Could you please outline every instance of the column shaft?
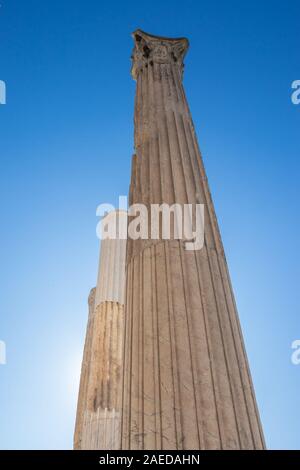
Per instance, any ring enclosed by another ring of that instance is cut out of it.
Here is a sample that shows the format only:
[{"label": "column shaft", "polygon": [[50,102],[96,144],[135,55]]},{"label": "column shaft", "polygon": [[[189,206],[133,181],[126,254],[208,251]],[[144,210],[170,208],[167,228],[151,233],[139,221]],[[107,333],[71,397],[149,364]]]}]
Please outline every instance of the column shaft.
[{"label": "column shaft", "polygon": [[149,205],[156,203],[202,203],[205,207],[205,246],[199,251],[186,251],[183,240],[128,240],[127,265],[126,312],[122,438],[122,448],[127,449],[260,449],[265,446],[233,294],[221,239],[206,176],[191,117],[182,84],[182,60],[188,43],[185,39],[173,40],[156,37],[137,31],[134,35],[133,74],[137,81],[135,109],[135,151],[129,200]]},{"label": "column shaft", "polygon": [[[115,239],[109,238],[102,240],[97,287],[92,290],[89,303],[90,309],[82,367],[76,424],[74,440],[74,447],[78,449],[121,449],[121,415],[122,393],[123,344],[124,326],[124,299],[126,239],[120,239],[117,228]],[[115,225],[127,217],[126,213],[120,212],[114,212],[107,215],[102,223]]]}]

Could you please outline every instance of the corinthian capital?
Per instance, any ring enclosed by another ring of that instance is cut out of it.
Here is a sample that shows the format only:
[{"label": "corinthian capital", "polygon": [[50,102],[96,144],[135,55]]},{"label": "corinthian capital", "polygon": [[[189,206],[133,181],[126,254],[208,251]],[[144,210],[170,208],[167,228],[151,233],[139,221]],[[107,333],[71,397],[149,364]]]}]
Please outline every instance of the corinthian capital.
[{"label": "corinthian capital", "polygon": [[135,43],[132,55],[132,68],[131,72],[134,79],[136,79],[139,72],[144,68],[149,66],[153,66],[154,63],[163,64],[176,64],[182,72],[184,65],[183,60],[189,45],[187,38],[169,38],[151,35],[140,30],[137,30],[132,33]]}]

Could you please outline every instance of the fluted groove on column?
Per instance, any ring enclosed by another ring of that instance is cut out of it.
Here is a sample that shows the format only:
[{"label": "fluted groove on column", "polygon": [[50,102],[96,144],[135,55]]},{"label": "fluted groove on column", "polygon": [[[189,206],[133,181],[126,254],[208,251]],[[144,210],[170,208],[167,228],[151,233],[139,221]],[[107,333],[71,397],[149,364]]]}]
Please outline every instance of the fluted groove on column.
[{"label": "fluted groove on column", "polygon": [[126,223],[127,215],[125,211],[112,211],[102,221],[103,226],[110,223],[116,226],[116,233],[117,239],[106,238],[101,241],[101,248],[100,253],[98,277],[95,301],[97,305],[104,301],[115,301],[124,304],[124,296],[125,282],[124,278],[125,266],[126,240],[119,237],[120,224]]},{"label": "fluted groove on column", "polygon": [[81,370],[81,374],[79,391],[77,411],[74,438],[74,448],[81,448],[82,442],[82,432],[84,424],[84,408],[87,398],[87,390],[89,373],[91,357],[91,342],[93,327],[93,315],[95,303],[95,298],[96,288],[92,288],[90,292],[88,300],[89,311],[85,342]]},{"label": "fluted groove on column", "polygon": [[148,205],[155,203],[202,203],[205,207],[205,234],[204,247],[199,251],[189,252],[185,250],[183,242],[178,240],[128,240],[127,260],[126,317],[124,351],[124,371],[122,433],[122,449],[264,449],[264,440],[231,284],[219,230],[205,171],[181,80],[184,56],[188,45],[187,39],[170,39],[152,36],[139,30],[134,33],[135,47],[133,54],[133,75],[137,82],[135,109],[135,149],[130,188],[130,201]]}]

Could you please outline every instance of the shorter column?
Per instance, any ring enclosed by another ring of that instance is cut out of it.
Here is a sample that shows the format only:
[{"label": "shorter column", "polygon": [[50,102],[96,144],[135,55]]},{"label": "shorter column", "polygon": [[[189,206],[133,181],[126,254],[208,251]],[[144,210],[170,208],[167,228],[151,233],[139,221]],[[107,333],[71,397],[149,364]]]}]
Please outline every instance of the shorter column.
[{"label": "shorter column", "polygon": [[74,449],[101,449],[108,450],[121,449],[121,419],[123,348],[124,318],[125,261],[126,251],[126,239],[121,239],[123,228],[127,226],[127,213],[123,211],[116,211],[108,214],[102,221],[102,237],[106,234],[106,239],[102,239],[100,257],[98,278],[96,289],[92,289],[89,299],[89,315],[81,374],[74,442]]}]

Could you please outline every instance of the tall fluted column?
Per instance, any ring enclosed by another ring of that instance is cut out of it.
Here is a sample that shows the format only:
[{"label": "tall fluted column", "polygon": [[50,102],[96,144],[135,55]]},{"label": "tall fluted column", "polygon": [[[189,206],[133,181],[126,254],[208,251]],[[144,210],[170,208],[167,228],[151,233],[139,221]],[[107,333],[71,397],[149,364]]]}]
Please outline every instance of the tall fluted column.
[{"label": "tall fluted column", "polygon": [[121,412],[124,317],[125,260],[126,250],[126,239],[119,239],[119,224],[128,222],[126,212],[110,212],[104,219],[102,224],[116,225],[116,239],[108,238],[102,240],[97,287],[92,290],[89,297],[89,315],[81,374],[74,442],[74,449],[121,449]]},{"label": "tall fluted column", "polygon": [[126,271],[127,275],[122,437],[122,449],[264,449],[264,440],[225,257],[209,188],[182,82],[183,60],[189,43],[185,38],[171,39],[153,36],[138,30],[133,34],[134,42],[132,76],[137,81],[135,110],[135,153],[133,160],[129,202],[146,204],[201,203],[205,205],[205,239],[203,248],[198,251],[186,251],[183,240],[128,240]]}]

